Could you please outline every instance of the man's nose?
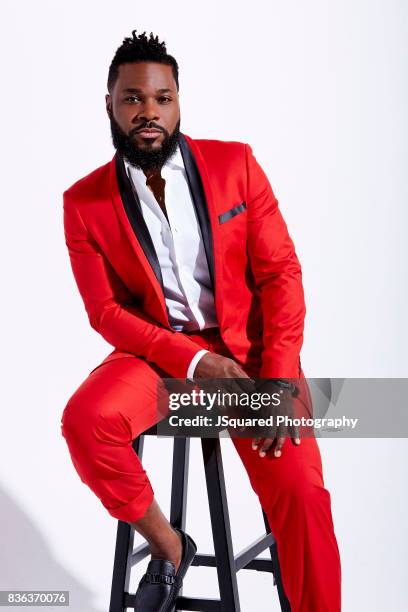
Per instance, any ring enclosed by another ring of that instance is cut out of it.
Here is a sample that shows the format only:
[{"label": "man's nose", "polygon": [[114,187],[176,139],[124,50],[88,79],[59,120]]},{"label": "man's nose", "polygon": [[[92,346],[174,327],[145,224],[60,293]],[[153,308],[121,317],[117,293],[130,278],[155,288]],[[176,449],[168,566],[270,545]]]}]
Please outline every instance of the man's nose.
[{"label": "man's nose", "polygon": [[154,102],[146,102],[143,106],[143,107],[139,109],[138,118],[140,120],[147,120],[145,121],[157,120],[159,119],[159,115],[158,111],[157,106]]}]

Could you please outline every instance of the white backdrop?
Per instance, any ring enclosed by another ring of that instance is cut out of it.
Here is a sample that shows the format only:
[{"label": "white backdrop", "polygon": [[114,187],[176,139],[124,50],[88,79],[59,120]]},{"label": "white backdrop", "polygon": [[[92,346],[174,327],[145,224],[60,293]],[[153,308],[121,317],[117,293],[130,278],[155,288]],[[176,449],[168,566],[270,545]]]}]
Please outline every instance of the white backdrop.
[{"label": "white backdrop", "polygon": [[[408,373],[406,356],[408,308],[406,274],[407,181],[404,173],[407,157],[407,3],[395,0],[270,1],[185,3],[159,0],[153,3],[95,1],[45,2],[2,2],[1,51],[3,92],[1,98],[2,222],[1,226],[3,386],[1,437],[1,589],[70,589],[73,612],[105,612],[109,597],[116,523],[73,470],[59,420],[68,397],[112,348],[90,328],[70,267],[62,227],[62,190],[114,156],[104,104],[108,66],[117,47],[133,28],[159,34],[180,65],[181,130],[194,137],[247,141],[270,178],[303,266],[307,313],[302,363],[306,376],[353,377],[405,377]],[[332,440],[321,442],[326,484],[331,493],[334,521],[342,557],[344,612],[408,609],[406,542],[407,440]],[[261,510],[228,439],[222,442],[236,551],[261,533]],[[193,440],[188,528],[203,552],[211,550],[199,441]],[[238,576],[243,612],[279,609],[270,577],[252,571]],[[169,440],[148,439],[144,463],[160,502],[168,509],[167,474],[160,473],[158,463],[170,455]],[[192,567],[186,580],[186,593],[217,596],[215,571]],[[144,569],[140,565],[133,577],[134,585]]]}]

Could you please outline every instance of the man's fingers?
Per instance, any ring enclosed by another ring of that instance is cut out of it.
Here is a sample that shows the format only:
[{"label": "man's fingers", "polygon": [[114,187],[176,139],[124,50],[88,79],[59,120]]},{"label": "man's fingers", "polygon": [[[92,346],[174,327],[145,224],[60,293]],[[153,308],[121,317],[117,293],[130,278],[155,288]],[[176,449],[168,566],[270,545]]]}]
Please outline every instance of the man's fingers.
[{"label": "man's fingers", "polygon": [[[231,405],[235,407],[239,407],[240,406],[239,397],[240,399],[242,393],[242,389],[238,382],[235,378],[228,378],[223,381],[223,386],[226,390],[227,392],[232,394],[236,394],[237,400],[239,401],[235,402],[234,400],[231,401]],[[229,402],[228,405],[230,405]]]},{"label": "man's fingers", "polygon": [[253,379],[249,378],[242,378],[242,377],[236,379],[238,384],[240,388],[240,392],[245,394],[250,395],[255,391],[255,387]]},{"label": "man's fingers", "polygon": [[258,438],[254,438],[252,442],[252,448],[253,450],[257,450],[260,443],[262,439],[261,437],[256,437]]},{"label": "man's fingers", "polygon": [[272,446],[274,442],[274,439],[272,438],[265,438],[263,442],[260,446],[259,455],[263,458]]},{"label": "man's fingers", "polygon": [[284,437],[278,437],[276,447],[274,453],[274,454],[276,457],[280,457],[282,454],[283,445],[284,445],[286,438]]},{"label": "man's fingers", "polygon": [[274,453],[275,457],[280,457],[282,454],[282,450],[288,433],[288,429],[284,424],[280,424],[277,429],[277,442],[276,447]]},{"label": "man's fingers", "polygon": [[[255,451],[259,449],[259,455],[263,458],[271,448],[276,440],[276,446],[274,452],[274,457],[281,457],[283,448],[287,437],[281,436],[277,438],[254,438],[252,443],[252,447]],[[300,438],[299,441],[300,444]]]},{"label": "man's fingers", "polygon": [[252,393],[255,388],[255,381],[235,362],[229,372],[229,376],[235,380],[236,384],[240,387],[242,392],[248,393]]},{"label": "man's fingers", "polygon": [[300,439],[299,428],[298,426],[291,426],[288,428],[293,442],[295,445],[299,445],[301,441]]}]

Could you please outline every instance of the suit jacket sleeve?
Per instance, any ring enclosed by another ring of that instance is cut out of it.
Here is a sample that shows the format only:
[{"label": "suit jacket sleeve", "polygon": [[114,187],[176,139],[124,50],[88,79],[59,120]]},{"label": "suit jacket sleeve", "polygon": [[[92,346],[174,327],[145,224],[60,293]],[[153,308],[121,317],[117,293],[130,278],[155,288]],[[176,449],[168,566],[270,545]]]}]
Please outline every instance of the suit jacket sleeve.
[{"label": "suit jacket sleeve", "polygon": [[115,347],[144,358],[156,364],[172,377],[185,378],[189,366],[200,347],[184,334],[163,327],[132,305],[133,296],[118,276],[84,224],[74,200],[68,190],[63,193],[64,207],[64,227],[65,239],[75,280],[84,303],[91,326],[109,343]]},{"label": "suit jacket sleeve", "polygon": [[250,146],[246,144],[247,184],[248,239],[248,255],[256,286],[259,291],[263,316],[263,337],[264,347],[260,377],[279,377],[296,378],[300,376],[300,351],[303,340],[304,317],[306,312],[303,291],[301,267],[276,198],[266,175],[254,156]]}]

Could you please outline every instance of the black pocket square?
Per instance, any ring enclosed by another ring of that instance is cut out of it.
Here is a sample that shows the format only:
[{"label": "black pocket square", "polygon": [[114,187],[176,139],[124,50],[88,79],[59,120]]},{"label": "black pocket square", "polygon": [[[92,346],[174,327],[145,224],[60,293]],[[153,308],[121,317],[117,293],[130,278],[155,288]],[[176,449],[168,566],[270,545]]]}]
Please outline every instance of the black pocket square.
[{"label": "black pocket square", "polygon": [[240,213],[246,210],[247,206],[245,201],[244,201],[229,210],[223,213],[218,216],[219,222],[220,224],[225,222],[229,220]]}]

